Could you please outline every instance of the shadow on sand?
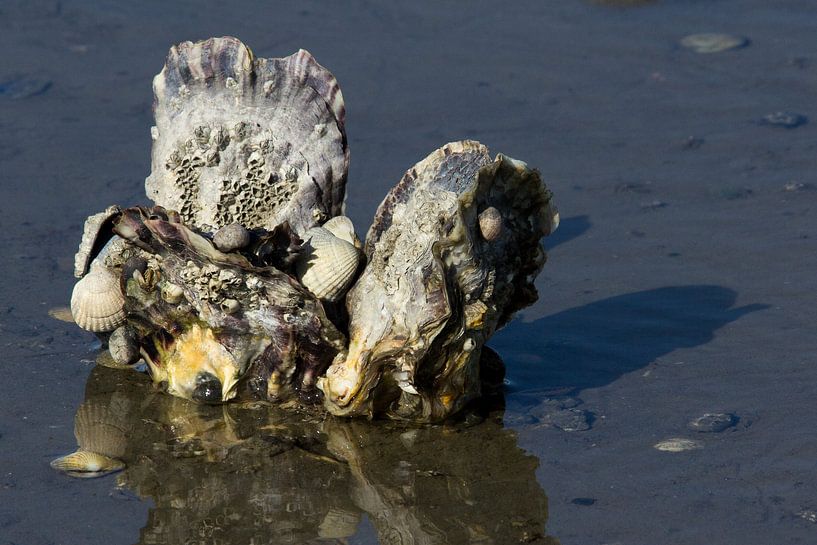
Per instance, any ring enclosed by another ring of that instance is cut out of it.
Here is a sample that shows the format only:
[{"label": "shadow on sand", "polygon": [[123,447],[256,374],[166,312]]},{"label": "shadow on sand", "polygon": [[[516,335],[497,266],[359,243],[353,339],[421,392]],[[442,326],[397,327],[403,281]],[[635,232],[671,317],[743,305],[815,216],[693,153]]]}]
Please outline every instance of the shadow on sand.
[{"label": "shadow on sand", "polygon": [[699,346],[711,341],[715,331],[746,314],[767,308],[767,305],[755,304],[733,308],[737,294],[732,290],[712,284],[667,287],[621,295],[567,310],[529,323],[516,323],[496,335],[490,343],[507,364],[511,382],[510,391],[568,388],[593,388],[608,384],[625,374],[646,366],[656,359],[677,349]]},{"label": "shadow on sand", "polygon": [[551,250],[556,247],[580,236],[590,229],[591,223],[586,215],[574,216],[562,219],[557,230],[545,239],[545,246],[547,250]]}]

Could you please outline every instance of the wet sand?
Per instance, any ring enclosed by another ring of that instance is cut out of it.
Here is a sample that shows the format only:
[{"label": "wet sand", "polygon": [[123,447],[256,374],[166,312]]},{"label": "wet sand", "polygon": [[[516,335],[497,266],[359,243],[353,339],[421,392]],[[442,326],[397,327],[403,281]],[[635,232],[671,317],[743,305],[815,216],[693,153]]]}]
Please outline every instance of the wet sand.
[{"label": "wet sand", "polygon": [[[6,388],[0,402],[0,543],[149,543],[163,501],[114,476],[76,481],[52,471],[47,462],[75,448],[74,417],[85,399],[96,351],[93,337],[48,316],[49,308],[67,304],[72,282],[72,261],[85,217],[112,205],[144,202],[143,181],[149,170],[152,81],[172,42],[236,34],[260,56],[282,56],[304,47],[337,76],[346,100],[351,160],[347,212],[363,232],[381,198],[411,165],[445,142],[469,137],[539,168],[555,194],[564,223],[548,243],[550,259],[538,281],[541,299],[489,343],[504,359],[509,372],[502,429],[483,432],[539,462],[534,475],[548,506],[536,522],[563,544],[726,544],[813,543],[817,534],[815,316],[817,253],[815,156],[816,7],[807,0],[658,1],[635,7],[611,7],[603,2],[431,3],[286,3],[261,9],[252,3],[180,2],[175,4],[6,0],[0,6],[0,43],[6,53],[0,71],[0,238],[6,254],[1,263],[0,328]],[[684,35],[719,31],[749,38],[748,46],[718,53],[699,54],[678,45]],[[389,534],[359,501],[360,525],[350,544],[389,543]],[[693,432],[686,424],[707,413],[734,413],[738,422],[720,433]],[[789,129],[761,122],[764,116],[781,111],[804,114],[811,122]],[[410,496],[419,509],[453,509],[461,495]],[[653,445],[671,438],[694,439],[702,449],[662,452]],[[476,502],[518,501],[520,512],[531,507],[526,495],[478,493]],[[185,518],[167,517],[183,539]],[[365,446],[377,437],[355,428]],[[461,442],[466,462],[476,449]]]}]

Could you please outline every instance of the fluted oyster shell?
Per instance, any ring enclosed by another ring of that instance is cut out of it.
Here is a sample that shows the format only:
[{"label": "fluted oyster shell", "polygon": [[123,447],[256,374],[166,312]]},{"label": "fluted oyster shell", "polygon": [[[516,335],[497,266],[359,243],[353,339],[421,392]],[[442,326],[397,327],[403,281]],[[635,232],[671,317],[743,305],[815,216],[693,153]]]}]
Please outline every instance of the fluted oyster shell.
[{"label": "fluted oyster shell", "polygon": [[[480,393],[479,358],[484,341],[519,309],[535,301],[538,296],[532,282],[546,260],[541,238],[549,234],[557,216],[550,194],[537,173],[522,163],[500,154],[492,161],[485,146],[471,140],[446,144],[409,170],[378,208],[364,245],[368,264],[346,298],[350,322],[349,354],[336,360],[320,383],[328,410],[337,415],[382,414],[397,418],[434,422],[455,412]],[[480,234],[479,213],[493,206],[502,217],[503,227],[491,241]]]},{"label": "fluted oyster shell", "polygon": [[256,59],[243,43],[230,36],[193,43],[185,42],[171,48],[163,70],[153,80],[155,98],[152,158],[152,170],[144,185],[148,196],[157,204],[180,212],[184,224],[212,229],[237,222],[250,229],[261,228],[271,229],[287,220],[298,234],[342,212],[349,158],[344,129],[345,107],[337,80],[305,50],[281,59]]}]

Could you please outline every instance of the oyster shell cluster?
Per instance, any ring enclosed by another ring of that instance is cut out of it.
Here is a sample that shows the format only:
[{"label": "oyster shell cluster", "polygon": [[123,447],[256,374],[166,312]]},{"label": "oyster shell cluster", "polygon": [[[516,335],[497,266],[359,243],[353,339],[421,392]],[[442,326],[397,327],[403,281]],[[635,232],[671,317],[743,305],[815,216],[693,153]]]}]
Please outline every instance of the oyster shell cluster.
[{"label": "oyster shell cluster", "polygon": [[70,306],[77,324],[108,341],[112,358],[122,366],[144,361],[154,381],[175,395],[209,404],[235,399],[259,399],[297,407],[320,402],[331,414],[377,416],[417,421],[440,421],[480,395],[485,378],[480,371],[480,354],[487,339],[517,311],[537,299],[533,281],[546,260],[541,239],[558,226],[558,213],[538,172],[501,154],[492,159],[486,147],[472,140],[446,144],[412,167],[379,205],[363,246],[343,211],[349,156],[344,127],[345,107],[337,80],[304,50],[282,59],[257,59],[239,39],[224,37],[172,47],[163,70],[154,80],[156,126],[152,128],[152,170],[144,185],[153,206],[111,207],[88,218],[75,262],[76,283]]}]

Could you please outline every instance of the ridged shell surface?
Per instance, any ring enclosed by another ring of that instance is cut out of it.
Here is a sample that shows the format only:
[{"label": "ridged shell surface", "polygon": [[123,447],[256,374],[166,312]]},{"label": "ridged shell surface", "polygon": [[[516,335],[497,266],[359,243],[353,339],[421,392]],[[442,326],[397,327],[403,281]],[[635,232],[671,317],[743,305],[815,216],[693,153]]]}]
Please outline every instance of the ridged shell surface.
[{"label": "ridged shell surface", "polygon": [[75,477],[96,477],[106,475],[124,468],[124,463],[113,458],[95,452],[79,450],[73,453],[54,460],[50,464],[52,468],[66,473]]},{"label": "ridged shell surface", "polygon": [[348,242],[358,248],[362,247],[360,241],[355,233],[354,226],[350,218],[346,216],[337,216],[330,219],[322,225],[322,227],[337,237]]},{"label": "ridged shell surface", "polygon": [[184,222],[197,227],[217,228],[236,222],[250,229],[261,228],[271,229],[286,220],[298,234],[342,212],[348,166],[348,151],[344,129],[345,107],[337,80],[304,49],[284,58],[258,59],[236,38],[224,37],[193,43],[185,42],[171,48],[163,71],[154,78],[155,124],[153,129],[152,170],[145,184],[147,196],[160,206],[179,211]]},{"label": "ridged shell surface", "polygon": [[121,458],[125,453],[131,423],[124,417],[132,407],[132,402],[126,396],[114,393],[108,403],[102,403],[97,400],[91,399],[85,401],[78,410],[74,422],[74,432],[80,449],[115,458]]},{"label": "ridged shell surface", "polygon": [[71,311],[75,321],[81,328],[96,333],[113,331],[125,322],[126,314],[124,308],[125,300],[120,288],[118,278],[109,270],[101,266],[94,268],[75,284],[71,300]]},{"label": "ridged shell surface", "polygon": [[354,279],[361,257],[361,253],[353,244],[337,237],[324,228],[313,228],[306,232],[304,249],[296,265],[296,272],[302,284],[318,298],[333,302],[339,300],[348,289]]},{"label": "ridged shell surface", "polygon": [[111,220],[118,215],[120,211],[120,206],[114,205],[107,208],[105,211],[89,216],[84,224],[83,235],[77,252],[75,256],[74,274],[76,278],[82,278],[88,271],[93,260],[105,244],[113,235],[111,228]]}]

